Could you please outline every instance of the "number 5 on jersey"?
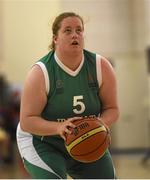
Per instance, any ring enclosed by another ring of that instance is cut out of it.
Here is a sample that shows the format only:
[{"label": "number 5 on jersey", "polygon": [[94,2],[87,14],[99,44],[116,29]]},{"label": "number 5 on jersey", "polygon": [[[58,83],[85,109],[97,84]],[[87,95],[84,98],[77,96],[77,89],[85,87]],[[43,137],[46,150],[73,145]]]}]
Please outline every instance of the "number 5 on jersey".
[{"label": "number 5 on jersey", "polygon": [[85,104],[83,102],[83,96],[81,95],[79,96],[74,96],[73,99],[73,105],[74,109],[73,107],[73,112],[76,114],[80,114],[84,112],[85,110]]}]

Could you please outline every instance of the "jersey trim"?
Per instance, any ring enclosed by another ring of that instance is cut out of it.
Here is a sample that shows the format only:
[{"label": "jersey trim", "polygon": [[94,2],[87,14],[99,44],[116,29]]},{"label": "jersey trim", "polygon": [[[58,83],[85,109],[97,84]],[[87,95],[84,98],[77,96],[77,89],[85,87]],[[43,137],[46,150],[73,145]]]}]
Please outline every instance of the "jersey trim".
[{"label": "jersey trim", "polygon": [[101,56],[98,54],[96,54],[96,66],[97,78],[99,87],[99,89],[102,83],[102,78],[101,65]]},{"label": "jersey trim", "polygon": [[57,56],[55,52],[54,57],[57,63],[65,72],[74,77],[78,74],[82,67],[84,62],[84,55],[81,62],[78,68],[74,71],[70,69],[61,62]]},{"label": "jersey trim", "polygon": [[33,136],[29,133],[23,131],[20,126],[20,124],[19,122],[17,129],[17,141],[19,150],[22,158],[26,159],[28,162],[32,164],[48,171],[54,174],[61,179],[62,179],[59,175],[44,162],[40,157],[36,151],[33,144]]},{"label": "jersey trim", "polygon": [[43,65],[45,64],[41,62],[37,62],[36,65],[39,65],[44,75],[45,82],[45,86],[47,95],[48,95],[50,88],[50,83],[48,73],[45,65]]}]

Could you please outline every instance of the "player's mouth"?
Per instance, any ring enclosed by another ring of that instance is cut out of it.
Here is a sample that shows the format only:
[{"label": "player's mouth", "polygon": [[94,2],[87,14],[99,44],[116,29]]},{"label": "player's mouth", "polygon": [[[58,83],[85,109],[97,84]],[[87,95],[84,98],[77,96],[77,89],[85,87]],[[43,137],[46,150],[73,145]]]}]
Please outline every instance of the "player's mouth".
[{"label": "player's mouth", "polygon": [[79,45],[79,42],[78,41],[74,41],[70,44],[75,46]]}]

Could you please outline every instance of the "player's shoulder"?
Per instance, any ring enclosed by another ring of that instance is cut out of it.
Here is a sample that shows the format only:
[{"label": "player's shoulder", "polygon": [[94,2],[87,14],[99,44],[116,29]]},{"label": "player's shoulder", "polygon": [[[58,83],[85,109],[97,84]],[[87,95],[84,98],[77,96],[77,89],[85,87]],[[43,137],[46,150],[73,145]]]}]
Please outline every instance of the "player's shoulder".
[{"label": "player's shoulder", "polygon": [[103,68],[107,68],[112,70],[113,68],[113,66],[112,65],[108,59],[109,58],[107,58],[103,56],[101,58],[101,65]]},{"label": "player's shoulder", "polygon": [[86,49],[84,49],[83,52],[85,57],[95,57],[96,55],[97,54],[93,52]]},{"label": "player's shoulder", "polygon": [[54,51],[51,51],[49,52],[38,60],[37,62],[41,62],[45,64],[49,63],[51,59],[55,58],[54,57]]},{"label": "player's shoulder", "polygon": [[84,49],[84,55],[88,57],[92,57],[96,60],[100,60],[107,61],[107,59],[102,55],[96,52],[93,52],[86,49]]},{"label": "player's shoulder", "polygon": [[87,55],[88,59],[93,59],[91,60],[96,62],[97,69],[98,68],[99,70],[99,68],[111,70],[113,71],[113,69],[112,65],[109,60],[108,58],[103,55],[100,54],[96,52],[92,52],[88,50],[85,50],[84,48],[84,53],[86,57]]}]

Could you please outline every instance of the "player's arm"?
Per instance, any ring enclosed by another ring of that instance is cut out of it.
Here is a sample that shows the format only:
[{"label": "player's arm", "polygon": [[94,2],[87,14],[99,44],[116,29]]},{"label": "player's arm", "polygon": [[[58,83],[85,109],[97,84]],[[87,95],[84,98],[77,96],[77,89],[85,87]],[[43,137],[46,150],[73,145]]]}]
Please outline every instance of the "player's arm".
[{"label": "player's arm", "polygon": [[110,127],[112,123],[113,123],[118,119],[119,113],[118,103],[117,96],[117,84],[114,70],[111,65],[108,61],[107,59],[103,58],[101,60],[101,64],[102,80],[102,84],[100,88],[100,93],[99,91],[100,98],[102,102],[102,112],[101,117],[103,122],[109,127]]},{"label": "player's arm", "polygon": [[66,121],[62,123],[55,122],[51,122],[46,120],[41,117],[41,114],[44,108],[47,103],[47,96],[46,92],[44,76],[42,71],[40,67],[36,64],[30,71],[27,76],[24,86],[24,89],[22,93],[21,101],[20,120],[20,125],[22,129],[23,130],[30,133],[43,136],[48,135],[54,135],[58,134],[62,136],[63,137],[65,133],[69,133],[68,126],[74,127],[73,123],[70,122],[72,121]]}]

